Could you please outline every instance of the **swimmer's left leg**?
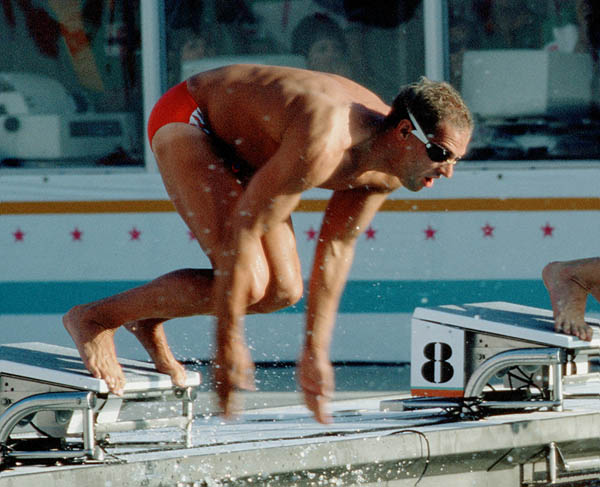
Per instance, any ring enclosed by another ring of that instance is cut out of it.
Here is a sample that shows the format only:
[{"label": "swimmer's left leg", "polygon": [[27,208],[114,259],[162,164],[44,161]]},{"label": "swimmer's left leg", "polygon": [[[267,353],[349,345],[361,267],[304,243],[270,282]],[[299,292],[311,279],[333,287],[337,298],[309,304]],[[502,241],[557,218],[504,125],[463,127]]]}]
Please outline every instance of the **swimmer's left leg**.
[{"label": "swimmer's left leg", "polygon": [[591,328],[584,319],[587,297],[589,290],[581,275],[577,272],[579,261],[569,262],[552,262],[546,265],[542,273],[544,283],[549,293],[553,311],[556,331],[575,336],[583,340],[591,341],[593,332]]},{"label": "swimmer's left leg", "polygon": [[133,334],[144,347],[155,365],[157,371],[171,376],[172,382],[179,387],[185,387],[185,382],[186,376],[184,367],[176,360],[168,344],[163,325],[164,319],[146,319],[125,324],[124,326]]}]

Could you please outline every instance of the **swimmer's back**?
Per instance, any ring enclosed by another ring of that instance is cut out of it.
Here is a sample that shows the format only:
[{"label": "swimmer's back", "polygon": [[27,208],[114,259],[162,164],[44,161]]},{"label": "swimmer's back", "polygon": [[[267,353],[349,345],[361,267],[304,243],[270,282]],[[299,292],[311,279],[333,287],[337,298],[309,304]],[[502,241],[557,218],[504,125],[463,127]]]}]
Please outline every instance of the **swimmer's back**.
[{"label": "swimmer's back", "polygon": [[262,126],[273,137],[278,139],[283,131],[289,126],[290,119],[308,113],[317,113],[339,107],[347,107],[353,103],[359,103],[373,110],[387,113],[390,109],[382,100],[369,90],[346,78],[330,74],[294,68],[256,65],[233,65],[201,73],[188,79],[188,89],[200,108],[207,116],[214,130],[218,133],[228,132],[237,121],[244,125],[250,120],[256,128]]}]

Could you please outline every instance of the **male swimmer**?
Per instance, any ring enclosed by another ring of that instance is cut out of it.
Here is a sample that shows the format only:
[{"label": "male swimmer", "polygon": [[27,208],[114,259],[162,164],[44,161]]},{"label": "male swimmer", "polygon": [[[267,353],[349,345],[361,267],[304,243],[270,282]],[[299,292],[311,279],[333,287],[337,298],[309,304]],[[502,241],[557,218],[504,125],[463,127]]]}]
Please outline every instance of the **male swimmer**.
[{"label": "male swimmer", "polygon": [[149,121],[149,139],[168,194],[211,262],[211,269],[179,269],[131,290],[70,310],[63,320],[91,374],[105,380],[112,392],[121,393],[125,380],[115,352],[113,337],[117,328],[124,324],[144,345],[160,371],[171,375],[175,384],[183,383],[184,372],[168,348],[162,322],[175,317],[210,314],[216,317],[216,354],[214,365],[215,386],[225,415],[234,413],[236,389],[254,389],[254,365],[245,341],[243,319],[247,313],[269,313],[296,303],[303,295],[303,282],[291,216],[305,191],[315,187],[333,190],[322,220],[308,287],[305,339],[299,362],[298,378],[307,406],[321,423],[331,421],[326,407],[334,391],[334,376],[329,350],[339,302],[354,256],[355,243],[387,197],[398,188],[414,191],[432,187],[436,178],[452,178],[455,163],[465,154],[473,129],[472,117],[460,96],[449,84],[425,79],[402,88],[391,107],[368,89],[342,76],[292,68],[251,65],[234,65],[198,74],[168,91],[155,106]]}]

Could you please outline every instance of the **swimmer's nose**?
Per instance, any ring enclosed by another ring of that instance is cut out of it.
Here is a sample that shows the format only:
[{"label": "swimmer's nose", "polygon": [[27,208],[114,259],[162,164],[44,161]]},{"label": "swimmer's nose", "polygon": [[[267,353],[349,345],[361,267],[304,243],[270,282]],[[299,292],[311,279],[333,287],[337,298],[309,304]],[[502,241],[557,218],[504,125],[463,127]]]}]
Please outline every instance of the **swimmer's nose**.
[{"label": "swimmer's nose", "polygon": [[452,178],[454,169],[453,164],[445,163],[444,163],[440,166],[439,171],[439,173],[447,178]]}]

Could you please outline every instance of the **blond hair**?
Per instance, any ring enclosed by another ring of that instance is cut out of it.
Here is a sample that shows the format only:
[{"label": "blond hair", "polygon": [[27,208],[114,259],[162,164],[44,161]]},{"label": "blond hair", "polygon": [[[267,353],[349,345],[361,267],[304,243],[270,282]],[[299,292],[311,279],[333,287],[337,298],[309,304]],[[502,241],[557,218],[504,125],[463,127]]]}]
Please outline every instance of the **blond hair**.
[{"label": "blond hair", "polygon": [[407,109],[411,112],[426,133],[434,134],[442,121],[448,122],[460,129],[473,130],[473,120],[469,109],[456,89],[446,82],[436,82],[423,77],[416,82],[403,87],[393,102],[391,110],[384,120],[384,129],[395,128],[401,120],[409,119]]}]

